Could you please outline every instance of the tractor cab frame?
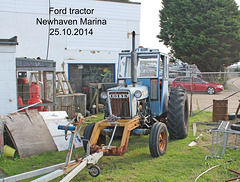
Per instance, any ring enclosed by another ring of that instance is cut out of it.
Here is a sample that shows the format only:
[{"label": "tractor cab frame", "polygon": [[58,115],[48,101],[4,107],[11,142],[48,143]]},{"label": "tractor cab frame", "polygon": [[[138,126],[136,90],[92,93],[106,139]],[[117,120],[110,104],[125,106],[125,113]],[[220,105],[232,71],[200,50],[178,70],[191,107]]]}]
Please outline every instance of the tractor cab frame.
[{"label": "tractor cab frame", "polygon": [[[142,86],[147,86],[148,90],[148,94],[152,117],[159,116],[167,112],[168,90],[168,56],[160,52],[157,49],[139,48],[136,50],[137,60],[137,85]],[[117,80],[118,86],[122,86],[131,85],[131,55],[130,51],[124,51],[119,54],[118,67],[118,71]],[[143,90],[141,95],[146,95]],[[111,107],[109,102],[108,105]],[[137,100],[141,100],[141,98]]]}]

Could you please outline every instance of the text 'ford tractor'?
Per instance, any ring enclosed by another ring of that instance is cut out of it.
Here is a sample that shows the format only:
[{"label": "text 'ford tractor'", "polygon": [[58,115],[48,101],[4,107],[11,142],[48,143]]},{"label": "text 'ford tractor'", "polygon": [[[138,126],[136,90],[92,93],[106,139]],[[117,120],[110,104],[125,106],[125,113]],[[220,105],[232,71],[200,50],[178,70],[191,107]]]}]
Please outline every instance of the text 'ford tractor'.
[{"label": "text 'ford tractor'", "polygon": [[[157,157],[162,155],[166,152],[168,141],[168,132],[171,139],[182,139],[186,137],[188,133],[188,100],[186,92],[181,89],[172,89],[169,94],[168,87],[168,56],[155,49],[140,48],[135,51],[135,33],[134,31],[132,40],[133,44],[132,52],[128,51],[123,51],[119,54],[117,78],[117,82],[118,86],[113,88],[108,89],[106,93],[102,93],[101,97],[106,99],[106,106],[105,119],[97,123],[88,124],[84,131],[84,138],[90,141],[90,151],[93,153],[103,151],[104,155],[121,155],[126,152],[130,134],[134,134],[138,135],[150,133],[149,142],[149,148],[152,157]],[[113,139],[118,137],[122,137],[120,146],[111,146]],[[105,144],[106,140],[106,136],[110,137],[108,144]],[[86,140],[84,146],[86,151],[87,142]]]}]

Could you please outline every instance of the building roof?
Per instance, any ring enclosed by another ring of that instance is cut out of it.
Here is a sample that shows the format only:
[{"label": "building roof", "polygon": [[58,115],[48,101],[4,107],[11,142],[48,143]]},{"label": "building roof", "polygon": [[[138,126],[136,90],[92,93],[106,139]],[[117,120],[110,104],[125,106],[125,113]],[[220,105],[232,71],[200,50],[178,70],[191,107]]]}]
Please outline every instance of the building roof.
[{"label": "building roof", "polygon": [[15,36],[9,39],[0,39],[0,45],[18,45],[17,38],[17,36]]},{"label": "building roof", "polygon": [[37,58],[38,59],[24,58],[16,58],[16,65],[17,69],[26,68],[30,68],[32,69],[41,67],[42,68],[47,67],[51,68],[56,67],[56,62],[52,60],[48,60]]}]

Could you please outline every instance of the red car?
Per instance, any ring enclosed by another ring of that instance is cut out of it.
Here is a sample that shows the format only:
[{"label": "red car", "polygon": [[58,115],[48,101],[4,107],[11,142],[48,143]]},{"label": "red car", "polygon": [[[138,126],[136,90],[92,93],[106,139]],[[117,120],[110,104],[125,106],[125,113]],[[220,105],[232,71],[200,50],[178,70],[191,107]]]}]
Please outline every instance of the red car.
[{"label": "red car", "polygon": [[[217,92],[223,91],[224,89],[223,85],[219,84],[205,82],[205,81],[198,77],[193,77],[193,83],[192,87],[193,91],[201,91],[205,92],[205,91],[209,94],[215,94]],[[191,89],[191,77],[187,77],[186,76],[182,77],[178,77],[171,82],[171,86],[170,88],[172,89],[177,87],[178,88],[183,88],[188,91],[192,90]]]}]

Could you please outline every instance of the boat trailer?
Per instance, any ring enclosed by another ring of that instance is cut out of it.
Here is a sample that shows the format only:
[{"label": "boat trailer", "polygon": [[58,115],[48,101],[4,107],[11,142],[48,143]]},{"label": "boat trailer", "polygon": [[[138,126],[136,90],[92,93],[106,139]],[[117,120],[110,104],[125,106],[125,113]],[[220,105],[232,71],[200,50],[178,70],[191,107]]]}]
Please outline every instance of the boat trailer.
[{"label": "boat trailer", "polygon": [[[98,161],[103,155],[103,152],[98,152],[91,154],[90,153],[90,143],[88,139],[87,141],[87,145],[86,156],[82,158],[78,158],[78,157],[75,146],[75,140],[77,133],[79,133],[80,129],[81,129],[84,122],[83,118],[81,114],[77,114],[72,121],[66,126],[60,125],[59,124],[58,129],[66,131],[65,132],[65,139],[67,136],[67,132],[71,130],[71,137],[69,142],[68,151],[65,163],[63,163],[47,167],[32,171],[23,173],[16,175],[0,179],[0,182],[13,182],[22,180],[26,179],[45,174],[47,175],[45,175],[32,181],[33,182],[38,182],[49,181],[54,179],[60,176],[65,174],[66,176],[60,181],[63,182],[67,182],[69,181],[77,175],[80,171],[86,167],[86,168],[91,176],[96,177],[100,174],[100,168],[96,165],[95,165]],[[75,159],[76,160],[70,161],[73,153],[74,153]],[[93,164],[92,166],[88,167],[89,164]],[[82,139],[82,137],[80,137],[82,141],[87,139]]]}]

